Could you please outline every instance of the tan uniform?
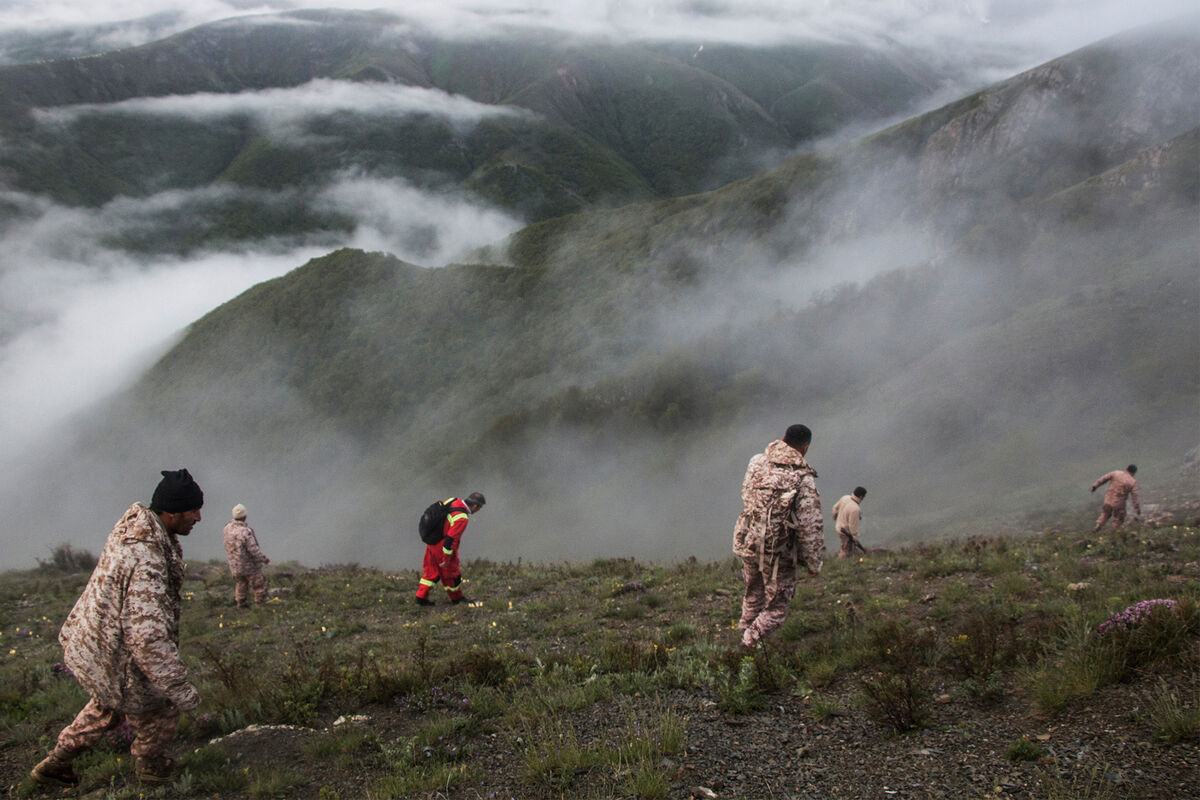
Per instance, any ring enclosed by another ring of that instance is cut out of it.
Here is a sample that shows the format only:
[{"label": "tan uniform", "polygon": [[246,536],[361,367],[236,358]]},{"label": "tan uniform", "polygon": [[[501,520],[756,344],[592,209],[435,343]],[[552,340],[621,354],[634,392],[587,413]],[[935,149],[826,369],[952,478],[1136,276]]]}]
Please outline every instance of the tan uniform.
[{"label": "tan uniform", "polygon": [[851,493],[840,498],[835,504],[831,512],[834,520],[834,526],[840,538],[840,549],[837,558],[846,558],[853,555],[855,544],[858,540],[858,529],[861,516],[861,509],[860,500]]},{"label": "tan uniform", "polygon": [[797,566],[803,564],[811,574],[819,573],[823,565],[824,547],[823,524],[820,500],[815,484],[816,472],[808,465],[800,451],[777,439],[749,461],[742,488],[743,511],[735,525],[732,551],[742,558],[745,589],[741,619],[738,628],[744,631],[742,645],[752,645],[781,625],[784,621],[795,590]]},{"label": "tan uniform", "polygon": [[1132,497],[1134,509],[1137,516],[1141,516],[1140,503],[1136,479],[1127,470],[1118,470],[1105,474],[1090,487],[1092,491],[1106,483],[1110,484],[1104,496],[1102,511],[1093,530],[1099,530],[1111,517],[1114,521],[1114,526],[1119,528],[1125,522],[1127,497]]},{"label": "tan uniform", "polygon": [[200,701],[179,654],[178,645],[184,563],[178,538],[165,530],[157,515],[138,502],[130,507],[110,533],[96,567],[60,632],[65,662],[92,699],[72,723],[59,734],[58,748],[71,752],[96,745],[105,731],[127,719],[135,731],[130,753],[136,756],[161,756],[174,737],[181,711],[195,709]]},{"label": "tan uniform", "polygon": [[224,527],[223,538],[229,570],[235,581],[235,601],[238,606],[246,605],[247,595],[252,591],[256,603],[264,602],[267,594],[267,583],[263,571],[263,566],[268,560],[260,549],[253,529],[243,520],[233,520]]}]

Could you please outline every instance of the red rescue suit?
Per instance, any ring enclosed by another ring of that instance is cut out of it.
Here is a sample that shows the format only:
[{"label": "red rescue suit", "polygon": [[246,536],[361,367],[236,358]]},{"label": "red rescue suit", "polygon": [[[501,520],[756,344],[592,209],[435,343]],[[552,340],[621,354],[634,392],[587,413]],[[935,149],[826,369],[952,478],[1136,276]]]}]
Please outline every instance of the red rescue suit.
[{"label": "red rescue suit", "polygon": [[416,594],[417,598],[426,599],[434,584],[440,581],[446,590],[448,598],[453,602],[459,601],[464,595],[460,587],[462,582],[458,552],[462,535],[468,525],[470,509],[462,498],[451,498],[444,502],[450,506],[443,527],[443,540],[438,543],[427,545],[424,557],[422,575]]}]

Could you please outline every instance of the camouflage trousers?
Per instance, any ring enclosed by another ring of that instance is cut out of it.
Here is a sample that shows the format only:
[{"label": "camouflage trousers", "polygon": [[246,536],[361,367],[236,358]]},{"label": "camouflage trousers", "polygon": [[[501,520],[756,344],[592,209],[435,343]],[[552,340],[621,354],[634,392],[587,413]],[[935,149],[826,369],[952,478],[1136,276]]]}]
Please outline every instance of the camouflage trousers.
[{"label": "camouflage trousers", "polygon": [[72,753],[91,748],[98,744],[105,733],[118,728],[122,722],[127,722],[133,735],[129,753],[136,757],[156,757],[164,755],[174,740],[181,716],[180,710],[171,704],[150,712],[135,714],[126,714],[114,709],[102,708],[93,698],[79,713],[74,721],[60,732],[57,742],[58,749]]},{"label": "camouflage trousers", "polygon": [[1118,506],[1107,503],[1103,504],[1101,513],[1096,523],[1094,530],[1099,530],[1111,517],[1114,522],[1114,527],[1118,528],[1125,522],[1126,516],[1126,507],[1124,503]]},{"label": "camouflage trousers", "polygon": [[763,560],[761,567],[759,556],[743,556],[743,577],[745,585],[741,618],[737,628],[743,631],[742,646],[751,646],[775,630],[785,621],[797,583],[795,561],[789,556],[777,557]]},{"label": "camouflage trousers", "polygon": [[255,573],[238,575],[234,575],[235,587],[235,603],[239,606],[246,606],[248,594],[252,591],[256,604],[265,602],[267,594],[267,582],[264,574],[260,571]]}]

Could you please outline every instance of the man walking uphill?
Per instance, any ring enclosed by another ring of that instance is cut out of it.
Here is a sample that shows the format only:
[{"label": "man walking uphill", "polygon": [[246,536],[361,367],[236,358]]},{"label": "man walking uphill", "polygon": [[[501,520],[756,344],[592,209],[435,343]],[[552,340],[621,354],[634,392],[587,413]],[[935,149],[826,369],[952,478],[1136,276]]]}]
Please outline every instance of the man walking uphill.
[{"label": "man walking uphill", "polygon": [[805,460],[812,433],[805,425],[791,425],[782,439],[771,442],[762,453],[751,458],[743,481],[742,496],[744,508],[735,525],[733,552],[742,558],[745,589],[739,630],[743,630],[742,646],[750,647],[783,624],[795,590],[798,565],[803,564],[811,577],[818,575],[822,568],[824,552],[823,524],[820,500],[815,484],[816,473]]},{"label": "man walking uphill", "polygon": [[453,497],[442,501],[446,514],[440,541],[426,545],[422,573],[415,600],[418,605],[429,606],[435,604],[428,596],[434,584],[441,581],[451,602],[455,604],[469,601],[463,594],[461,587],[462,580],[458,553],[462,536],[468,524],[470,515],[476,514],[485,504],[485,498],[481,493],[475,492],[462,499]]},{"label": "man walking uphill", "polygon": [[1111,516],[1114,522],[1114,527],[1118,528],[1125,522],[1127,498],[1131,496],[1136,516],[1140,517],[1141,513],[1137,482],[1134,476],[1137,471],[1136,465],[1131,464],[1124,470],[1118,470],[1105,474],[1092,485],[1090,491],[1094,493],[1097,488],[1106,483],[1110,483],[1103,500],[1102,510],[1093,531],[1099,531]]},{"label": "man walking uphill", "polygon": [[178,650],[181,597],[184,563],[178,537],[188,535],[201,516],[203,493],[186,469],[164,471],[148,508],[139,502],[131,505],[111,531],[93,573],[59,633],[66,663],[91,700],[62,732],[49,756],[33,768],[30,776],[39,784],[72,785],[78,780],[70,765],[77,755],[97,744],[107,731],[127,720],[135,733],[131,746],[137,780],[147,783],[170,783],[175,762],[166,753],[174,738],[182,711],[197,708],[200,699],[188,676]]}]

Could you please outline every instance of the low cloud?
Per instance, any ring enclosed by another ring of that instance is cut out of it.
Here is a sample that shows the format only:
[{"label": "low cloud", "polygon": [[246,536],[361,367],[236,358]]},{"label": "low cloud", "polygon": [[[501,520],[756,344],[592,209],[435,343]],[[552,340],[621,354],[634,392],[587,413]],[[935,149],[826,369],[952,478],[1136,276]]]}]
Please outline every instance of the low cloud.
[{"label": "low cloud", "polygon": [[302,134],[307,121],[313,118],[350,113],[369,116],[400,118],[416,115],[428,115],[446,119],[457,125],[471,125],[487,118],[532,116],[530,111],[513,107],[489,105],[436,89],[381,83],[364,83],[317,79],[301,86],[226,94],[208,93],[135,98],[108,104],[85,104],[34,110],[34,118],[43,124],[69,124],[84,116],[106,113],[173,117],[199,121],[219,120],[233,116],[249,116],[264,132],[281,137]]},{"label": "low cloud", "polygon": [[[112,233],[134,232],[156,224],[159,217],[186,214],[189,208],[262,192],[226,186],[189,191],[171,191],[145,198],[119,198],[98,209],[68,208],[34,197],[7,191],[0,199],[21,211],[0,233],[0,408],[0,439],[5,445],[7,466],[0,477],[8,489],[20,482],[22,456],[53,445],[58,428],[101,399],[124,388],[169,347],[186,326],[204,314],[256,284],[278,276],[331,249],[328,241],[256,242],[243,248],[202,251],[185,256],[142,257],[108,247],[105,242]],[[357,227],[341,245],[389,251],[416,263],[438,264],[454,260],[470,250],[504,237],[521,226],[521,221],[465,198],[444,197],[394,180],[347,176],[317,192],[316,206],[354,218]]]},{"label": "low cloud", "polygon": [[280,254],[253,252],[206,253],[183,261],[167,260],[144,264],[108,251],[102,255],[103,264],[48,258],[18,268],[7,257],[0,261],[0,298],[5,306],[22,304],[26,323],[17,330],[9,330],[0,347],[0,407],[4,407],[0,436],[5,443],[6,459],[14,459],[61,423],[90,406],[96,400],[119,389],[160,355],[190,322],[253,285],[286,272],[322,251],[302,249]]},{"label": "low cloud", "polygon": [[366,177],[346,176],[320,191],[316,208],[350,216],[355,220],[356,228],[347,245],[369,251],[380,250],[390,252],[407,261],[425,265],[438,265],[459,261],[471,250],[499,241],[524,226],[520,220],[504,212],[448,195],[432,195],[403,181]]}]

